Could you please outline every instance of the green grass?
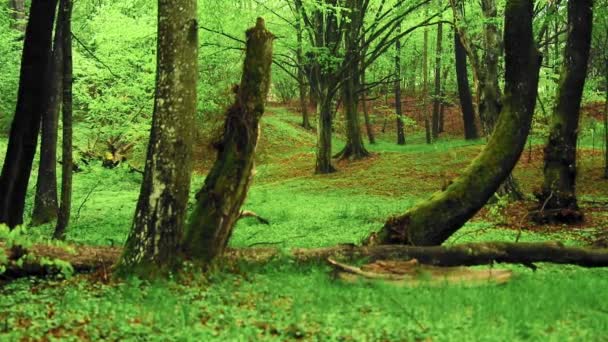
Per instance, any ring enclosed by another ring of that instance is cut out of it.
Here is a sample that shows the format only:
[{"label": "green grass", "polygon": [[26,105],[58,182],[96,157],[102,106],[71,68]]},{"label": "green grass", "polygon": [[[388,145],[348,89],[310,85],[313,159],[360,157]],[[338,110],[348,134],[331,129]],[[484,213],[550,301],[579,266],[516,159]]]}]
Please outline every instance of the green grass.
[{"label": "green grass", "polygon": [[[178,279],[149,284],[134,279],[121,283],[106,284],[91,276],[77,276],[64,281],[53,279],[24,279],[0,285],[0,341],[27,340],[105,340],[243,341],[262,340],[395,341],[425,340],[446,341],[506,341],[515,340],[584,341],[607,340],[608,322],[608,270],[541,264],[536,272],[518,265],[496,266],[512,269],[516,274],[508,284],[468,287],[455,285],[402,287],[375,282],[346,283],[333,279],[327,265],[300,265],[286,259],[278,259],[265,264],[243,264],[227,265],[204,276],[192,271]],[[484,141],[468,142],[451,138],[433,145],[424,144],[422,135],[414,133],[408,146],[394,146],[390,136],[381,136],[378,145],[369,147],[376,155],[370,160],[338,165],[339,173],[327,176],[313,175],[314,157],[314,133],[298,128],[298,117],[281,108],[273,108],[273,114],[264,119],[261,153],[256,177],[245,206],[271,221],[269,226],[250,218],[241,220],[237,225],[230,244],[236,247],[318,247],[359,241],[371,231],[379,229],[388,216],[403,212],[441,187],[442,178],[457,175],[482,148]],[[127,236],[139,190],[140,175],[123,168],[107,170],[95,165],[74,176],[74,209],[67,239],[72,242],[100,245],[121,245]],[[571,235],[561,230],[518,230],[498,225],[501,211],[494,216],[479,216],[450,238],[449,243],[480,241],[536,241],[559,240],[578,245],[584,243],[584,237],[604,228],[599,226],[575,229]],[[606,182],[582,177],[581,196],[587,199],[605,199],[606,191],[592,192],[593,188],[608,189]],[[538,164],[518,168],[516,174],[524,178],[525,191],[531,193],[532,184],[539,182]],[[36,237],[48,238],[52,226],[30,229]],[[608,220],[605,210],[590,214],[599,225]],[[204,175],[194,175],[192,194],[202,185]],[[601,161],[596,160],[583,169],[582,176],[588,175]],[[338,136],[335,141],[337,151],[343,140]],[[30,196],[27,211],[32,210]]]}]

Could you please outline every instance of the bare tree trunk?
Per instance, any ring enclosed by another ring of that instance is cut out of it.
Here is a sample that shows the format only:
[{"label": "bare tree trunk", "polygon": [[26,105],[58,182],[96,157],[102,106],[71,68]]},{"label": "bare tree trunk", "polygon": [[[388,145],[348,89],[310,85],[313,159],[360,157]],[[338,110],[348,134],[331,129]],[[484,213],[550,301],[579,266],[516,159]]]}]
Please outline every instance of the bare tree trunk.
[{"label": "bare tree trunk", "polygon": [[403,215],[389,219],[381,231],[370,236],[367,242],[371,244],[395,244],[434,245],[441,244],[481,209],[511,172],[517,162],[526,143],[536,102],[540,57],[534,42],[532,26],[532,16],[533,8],[531,0],[508,0],[505,12],[505,47],[506,51],[505,92],[505,104],[502,109],[496,129],[485,148],[460,177],[456,179],[443,191],[435,193],[430,199],[417,205]]},{"label": "bare tree trunk", "polygon": [[[423,112],[425,124],[426,141],[427,145],[432,143],[432,137],[431,118],[429,118],[428,103],[429,86],[428,73],[428,54],[429,36],[428,27],[424,27],[423,50],[423,99],[422,103],[423,107]],[[426,6],[425,14],[428,15],[428,6]]]},{"label": "bare tree trunk", "polygon": [[11,11],[11,16],[13,20],[12,27],[20,31],[25,32],[26,26],[25,0],[9,0],[9,7]]},{"label": "bare tree trunk", "polygon": [[26,32],[21,65],[20,82],[16,110],[11,127],[9,141],[0,179],[0,222],[4,223],[13,228],[18,225],[22,224],[26,193],[31,172],[33,159],[36,152],[37,140],[40,127],[41,113],[45,111],[43,98],[45,93],[45,78],[51,54],[53,23],[55,18],[56,0],[33,0],[30,9],[30,16]]},{"label": "bare tree trunk", "polygon": [[156,88],[152,127],[149,142],[143,180],[131,230],[118,269],[118,274],[131,274],[148,278],[167,273],[178,267],[189,193],[192,167],[192,151],[196,105],[196,98],[198,42],[197,1],[193,0],[158,0],[158,31]]},{"label": "bare tree trunk", "polygon": [[539,209],[535,219],[541,221],[577,222],[583,219],[583,215],[578,206],[576,195],[576,153],[581,100],[587,73],[593,18],[593,0],[568,1],[568,36],[555,107],[553,113],[549,140],[545,148],[544,180],[541,192],[537,194],[539,202]]},{"label": "bare tree trunk", "polygon": [[465,139],[470,140],[478,139],[479,137],[475,120],[475,113],[471,94],[469,85],[467,69],[467,57],[466,52],[458,35],[457,31],[454,31],[455,60],[456,64],[456,73],[459,97],[463,118]]},{"label": "bare tree trunk", "polygon": [[[394,85],[395,97],[395,105],[397,129],[397,145],[405,145],[406,143],[405,137],[404,122],[402,107],[401,76],[402,78],[401,57],[401,40],[397,39],[395,43],[396,52],[395,59],[395,81]],[[401,25],[399,25],[396,31],[397,36],[401,33]]]},{"label": "bare tree trunk", "polygon": [[604,119],[604,123],[605,145],[605,171],[604,178],[608,179],[608,57],[605,61],[605,88],[606,86],[605,94],[605,98]]},{"label": "bare tree trunk", "polygon": [[234,104],[228,111],[224,128],[224,134],[218,153],[218,157],[205,181],[203,188],[196,195],[197,202],[189,222],[183,243],[187,255],[206,266],[223,253],[227,245],[235,224],[241,213],[241,207],[246,197],[253,175],[255,152],[259,135],[259,122],[264,112],[266,99],[270,84],[270,75],[274,35],[267,30],[263,18],[258,18],[256,26],[247,31],[247,47],[242,78]]},{"label": "bare tree trunk", "polygon": [[64,36],[63,32],[65,24],[61,9],[56,24],[52,56],[48,67],[46,80],[47,84],[46,93],[44,99],[46,107],[42,117],[41,135],[40,158],[32,219],[30,225],[35,226],[51,222],[57,218],[58,213],[57,180],[56,170],[57,166],[57,142],[60,101],[62,100],[63,78],[63,44]]},{"label": "bare tree trunk", "polygon": [[[370,144],[375,144],[376,142],[373,128],[369,114],[367,103],[367,89],[363,89],[361,96],[361,103],[364,116],[365,123],[367,136],[368,136],[368,140]],[[361,73],[361,83],[362,87],[366,88],[366,71],[364,68]],[[364,59],[361,63],[364,64]]]},{"label": "bare tree trunk", "polygon": [[361,0],[346,0],[345,4],[350,10],[348,13],[349,20],[345,23],[344,38],[344,43],[347,57],[344,60],[342,68],[347,72],[342,85],[342,98],[345,110],[346,126],[346,144],[343,150],[334,157],[341,159],[358,160],[369,156],[370,154],[365,147],[362,138],[360,121],[358,109],[359,101],[359,94],[362,88],[360,83],[361,77],[361,53],[362,45],[359,39],[363,24],[364,15]]},{"label": "bare tree trunk", "polygon": [[300,107],[302,118],[302,127],[309,130],[312,129],[308,112],[307,93],[307,87],[304,66],[303,41],[302,14],[302,3],[299,1],[295,1],[297,41],[297,53],[298,75],[297,73],[299,89]]},{"label": "bare tree trunk", "polygon": [[72,128],[72,95],[73,73],[72,44],[71,18],[73,5],[71,0],[60,0],[59,24],[63,27],[62,32],[62,42],[61,47],[63,51],[63,79],[62,86],[63,90],[62,99],[62,135],[63,139],[62,144],[62,176],[61,195],[56,227],[54,233],[53,238],[63,240],[65,237],[65,232],[69,222],[71,210],[72,188],[73,163]]},{"label": "bare tree trunk", "polygon": [[[434,91],[433,102],[432,125],[432,134],[433,140],[437,140],[440,130],[440,110],[442,100],[441,89],[442,81],[441,76],[442,58],[443,24],[440,22],[437,26],[435,60]],[[441,0],[439,3],[441,7]]]}]

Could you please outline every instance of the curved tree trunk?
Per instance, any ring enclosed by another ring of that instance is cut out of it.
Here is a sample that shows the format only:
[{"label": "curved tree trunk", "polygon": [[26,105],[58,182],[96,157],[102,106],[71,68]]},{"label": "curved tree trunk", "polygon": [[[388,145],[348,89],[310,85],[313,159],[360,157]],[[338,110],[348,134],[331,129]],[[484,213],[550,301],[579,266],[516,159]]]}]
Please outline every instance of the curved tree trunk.
[{"label": "curved tree trunk", "polygon": [[228,111],[224,128],[224,134],[218,153],[218,157],[206,179],[203,187],[196,195],[197,202],[187,227],[184,242],[184,250],[188,256],[206,265],[222,254],[227,245],[236,221],[240,217],[241,207],[246,197],[253,175],[255,152],[259,135],[259,122],[264,112],[266,100],[270,84],[270,75],[274,35],[266,29],[263,18],[258,18],[256,26],[247,31],[247,47],[242,78],[236,96],[236,102]]},{"label": "curved tree trunk", "polygon": [[72,132],[72,95],[73,73],[72,44],[72,37],[71,20],[73,4],[71,0],[60,0],[59,23],[62,27],[63,71],[62,94],[62,164],[62,178],[60,206],[58,212],[57,222],[53,237],[61,240],[65,238],[65,231],[68,226],[71,212],[72,192],[73,159]]},{"label": "curved tree trunk", "polygon": [[536,102],[540,56],[535,46],[532,27],[532,0],[508,0],[505,14],[506,82],[504,104],[495,131],[485,148],[460,177],[456,179],[443,191],[435,193],[430,199],[412,208],[403,215],[389,219],[381,231],[370,236],[367,242],[371,244],[394,244],[439,245],[455,232],[481,208],[491,197],[515,166],[526,143]]},{"label": "curved tree trunk", "polygon": [[63,32],[64,28],[62,14],[60,10],[56,25],[52,56],[50,64],[47,71],[47,93],[44,99],[46,107],[42,117],[41,133],[40,156],[36,189],[32,219],[30,225],[34,226],[51,222],[57,218],[58,210],[56,167],[57,169],[57,140],[60,102],[62,98],[63,70]]},{"label": "curved tree trunk", "polygon": [[541,192],[537,194],[539,201],[539,209],[535,219],[541,221],[579,222],[584,217],[578,207],[576,195],[576,154],[580,106],[587,72],[593,19],[593,0],[568,1],[568,38],[564,55],[564,61],[557,96],[557,102],[553,112],[549,141],[545,147],[544,180]]},{"label": "curved tree trunk", "polygon": [[52,34],[57,0],[33,0],[30,9],[30,15],[27,27],[22,57],[19,89],[16,110],[11,127],[9,141],[0,178],[0,222],[12,227],[22,224],[26,193],[36,149],[41,118],[41,113],[45,111],[45,101],[39,101],[45,96],[45,78],[51,56]]},{"label": "curved tree trunk", "polygon": [[196,4],[196,0],[158,0],[158,32],[156,89],[152,128],[149,141],[143,181],[135,213],[133,224],[119,266],[119,273],[130,274],[147,277],[163,274],[176,268],[180,258],[178,253],[182,238],[191,179],[193,134],[196,105],[198,30]]},{"label": "curved tree trunk", "polygon": [[466,52],[456,31],[454,31],[455,60],[456,64],[456,73],[460,104],[463,117],[465,140],[471,140],[478,139],[479,137],[475,120],[475,113],[468,79],[467,66],[467,57]]}]

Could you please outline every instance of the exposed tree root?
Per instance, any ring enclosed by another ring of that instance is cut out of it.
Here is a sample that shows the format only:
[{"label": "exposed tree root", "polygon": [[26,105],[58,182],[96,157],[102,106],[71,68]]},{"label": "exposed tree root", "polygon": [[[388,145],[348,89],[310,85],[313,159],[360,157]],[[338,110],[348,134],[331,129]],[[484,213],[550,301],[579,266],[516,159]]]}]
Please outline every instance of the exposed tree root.
[{"label": "exposed tree root", "polygon": [[[344,245],[314,249],[293,249],[287,254],[276,248],[247,248],[226,250],[225,259],[244,259],[255,262],[264,262],[284,256],[300,262],[322,262],[330,258],[342,260],[354,260],[364,258],[371,260],[409,260],[416,259],[418,263],[437,266],[468,266],[498,263],[515,263],[533,267],[533,263],[542,262],[561,264],[571,264],[587,267],[608,267],[608,248],[599,249],[575,247],[568,247],[556,242],[536,243],[521,243],[491,242],[489,243],[474,243],[449,246],[438,246],[426,247],[395,245],[366,246]],[[118,247],[72,246],[69,251],[61,247],[45,245],[35,245],[27,250],[19,247],[8,248],[1,242],[0,247],[8,257],[7,269],[3,276],[13,278],[28,276],[42,276],[58,273],[57,267],[45,265],[44,260],[60,259],[71,263],[75,272],[86,272],[98,270],[109,270],[121,255],[122,249]],[[23,263],[17,261],[21,259]]]}]

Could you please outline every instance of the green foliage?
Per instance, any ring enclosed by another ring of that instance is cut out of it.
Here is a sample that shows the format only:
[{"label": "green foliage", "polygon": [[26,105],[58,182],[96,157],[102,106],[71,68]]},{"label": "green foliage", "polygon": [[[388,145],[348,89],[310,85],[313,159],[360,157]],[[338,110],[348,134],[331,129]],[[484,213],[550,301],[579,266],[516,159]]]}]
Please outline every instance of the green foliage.
[{"label": "green foliage", "polygon": [[11,122],[14,113],[16,102],[19,77],[19,60],[20,62],[22,40],[18,31],[10,27],[11,21],[6,2],[1,2],[0,5],[0,132],[7,132]]}]

